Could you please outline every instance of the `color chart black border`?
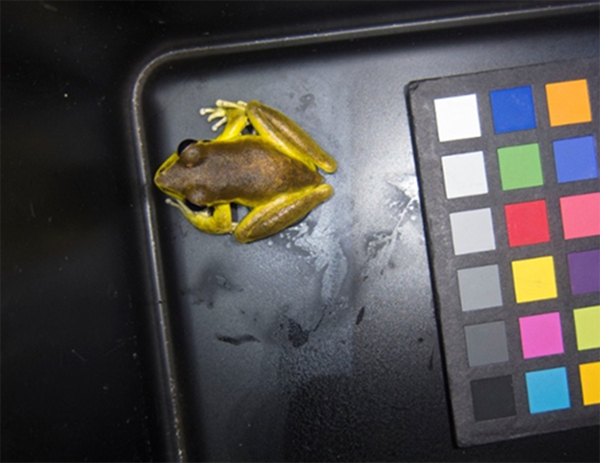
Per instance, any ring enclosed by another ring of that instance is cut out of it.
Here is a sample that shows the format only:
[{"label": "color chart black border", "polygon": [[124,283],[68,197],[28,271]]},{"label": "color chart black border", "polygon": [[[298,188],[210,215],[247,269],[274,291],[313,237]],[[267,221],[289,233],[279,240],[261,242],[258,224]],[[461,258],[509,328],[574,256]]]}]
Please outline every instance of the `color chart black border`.
[{"label": "color chart black border", "polygon": [[[572,309],[600,304],[599,293],[571,296],[567,260],[567,253],[600,248],[600,238],[596,236],[564,241],[558,197],[599,191],[599,179],[558,184],[556,176],[552,144],[553,140],[590,135],[595,136],[597,152],[599,141],[600,62],[596,59],[551,63],[411,82],[406,88],[420,191],[424,213],[428,250],[444,350],[446,372],[451,398],[456,437],[459,445],[466,446],[583,426],[599,424],[600,405],[582,406],[578,364],[599,360],[599,350],[577,351]],[[510,261],[547,255],[554,255],[558,298],[520,304],[515,303]],[[434,99],[472,94],[477,94],[482,137],[439,143],[435,114]],[[545,84],[587,78],[592,114],[592,122],[550,128],[545,91]],[[544,186],[506,191],[501,188],[496,148],[536,142],[540,147]],[[503,205],[546,198],[551,239],[548,243],[509,248]],[[483,150],[488,184],[488,194],[452,199],[446,198],[441,161],[443,155],[466,153]],[[537,128],[500,134],[494,132],[489,91],[521,86],[532,86]],[[524,372],[566,365],[572,402],[570,409],[531,415],[529,411]],[[519,334],[518,317],[555,311],[560,313],[563,330],[564,354],[523,360]],[[449,220],[449,213],[490,207],[492,211],[496,248],[492,251],[455,256]],[[503,307],[462,312],[456,276],[458,269],[490,265],[499,264],[503,302]],[[471,380],[512,374],[517,415],[506,418],[478,422],[474,420],[469,385]],[[506,322],[509,353],[509,362],[469,368],[463,332],[464,326],[499,320]]]}]

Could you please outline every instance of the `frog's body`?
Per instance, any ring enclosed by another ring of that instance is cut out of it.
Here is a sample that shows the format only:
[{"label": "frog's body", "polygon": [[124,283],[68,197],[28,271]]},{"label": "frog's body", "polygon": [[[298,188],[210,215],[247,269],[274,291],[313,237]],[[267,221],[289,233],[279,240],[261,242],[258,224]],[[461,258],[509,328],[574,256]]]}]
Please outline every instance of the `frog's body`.
[{"label": "frog's body", "polygon": [[[276,233],[301,219],[316,206],[326,200],[333,194],[333,190],[317,171],[317,166],[330,174],[337,169],[336,161],[326,153],[299,127],[283,114],[257,101],[232,103],[218,100],[217,108],[205,110],[201,113],[211,113],[209,120],[221,117],[221,122],[216,127],[226,122],[224,132],[213,141],[190,142],[187,146],[180,145],[180,149],[164,162],[155,175],[155,183],[163,191],[175,199],[167,202],[179,209],[194,226],[205,232],[219,234],[232,232],[239,242],[248,242],[264,238]],[[231,203],[237,203],[252,209],[239,224],[231,221]],[[192,211],[184,201],[212,209],[212,215],[208,210]],[[246,135],[241,133],[249,123],[258,134]]]}]

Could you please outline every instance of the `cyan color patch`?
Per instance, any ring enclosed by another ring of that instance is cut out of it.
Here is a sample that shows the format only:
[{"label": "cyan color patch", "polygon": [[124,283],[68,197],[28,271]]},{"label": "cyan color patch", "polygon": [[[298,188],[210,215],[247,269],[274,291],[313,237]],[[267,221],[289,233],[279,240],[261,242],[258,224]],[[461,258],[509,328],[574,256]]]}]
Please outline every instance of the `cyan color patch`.
[{"label": "cyan color patch", "polygon": [[496,133],[504,133],[532,129],[536,128],[536,122],[532,90],[530,86],[490,91],[490,98],[491,102],[494,127]]},{"label": "cyan color patch", "polygon": [[570,402],[566,367],[557,368],[530,372],[525,373],[530,411],[532,414],[570,408]]}]

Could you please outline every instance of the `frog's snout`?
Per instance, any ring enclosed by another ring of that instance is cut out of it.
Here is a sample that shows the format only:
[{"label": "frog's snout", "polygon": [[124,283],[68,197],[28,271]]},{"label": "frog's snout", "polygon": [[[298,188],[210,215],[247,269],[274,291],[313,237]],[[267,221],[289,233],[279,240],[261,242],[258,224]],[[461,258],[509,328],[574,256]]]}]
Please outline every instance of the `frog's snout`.
[{"label": "frog's snout", "polygon": [[154,178],[154,182],[157,187],[163,191],[166,192],[171,189],[169,183],[169,176],[165,174],[167,173],[165,171],[161,171],[159,170],[156,174]]},{"label": "frog's snout", "polygon": [[175,190],[176,184],[176,176],[173,169],[159,171],[155,177],[155,184],[160,188],[166,190]]},{"label": "frog's snout", "polygon": [[158,172],[154,179],[155,185],[162,191],[168,195],[174,198],[182,200],[185,199],[185,195],[177,187],[178,183],[177,180],[177,176],[173,174],[172,169],[167,171]]},{"label": "frog's snout", "polygon": [[161,189],[167,187],[167,183],[165,180],[165,174],[166,173],[158,171],[160,172],[157,172],[154,179],[154,183]]},{"label": "frog's snout", "polygon": [[178,183],[178,178],[176,164],[179,159],[178,153],[173,153],[158,169],[154,177],[154,183],[160,190],[173,197],[183,199],[183,195],[179,191],[177,187]]}]

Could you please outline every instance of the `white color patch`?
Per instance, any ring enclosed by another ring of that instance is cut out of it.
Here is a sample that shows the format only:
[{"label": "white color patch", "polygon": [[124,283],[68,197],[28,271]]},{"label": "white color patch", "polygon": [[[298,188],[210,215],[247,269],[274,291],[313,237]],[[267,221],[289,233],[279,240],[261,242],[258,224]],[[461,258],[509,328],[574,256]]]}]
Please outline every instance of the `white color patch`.
[{"label": "white color patch", "polygon": [[483,151],[452,155],[442,157],[442,163],[446,193],[448,199],[485,194],[488,193],[488,188]]},{"label": "white color patch", "polygon": [[435,112],[439,139],[442,142],[481,137],[481,132],[476,93],[458,96],[434,99]]}]

